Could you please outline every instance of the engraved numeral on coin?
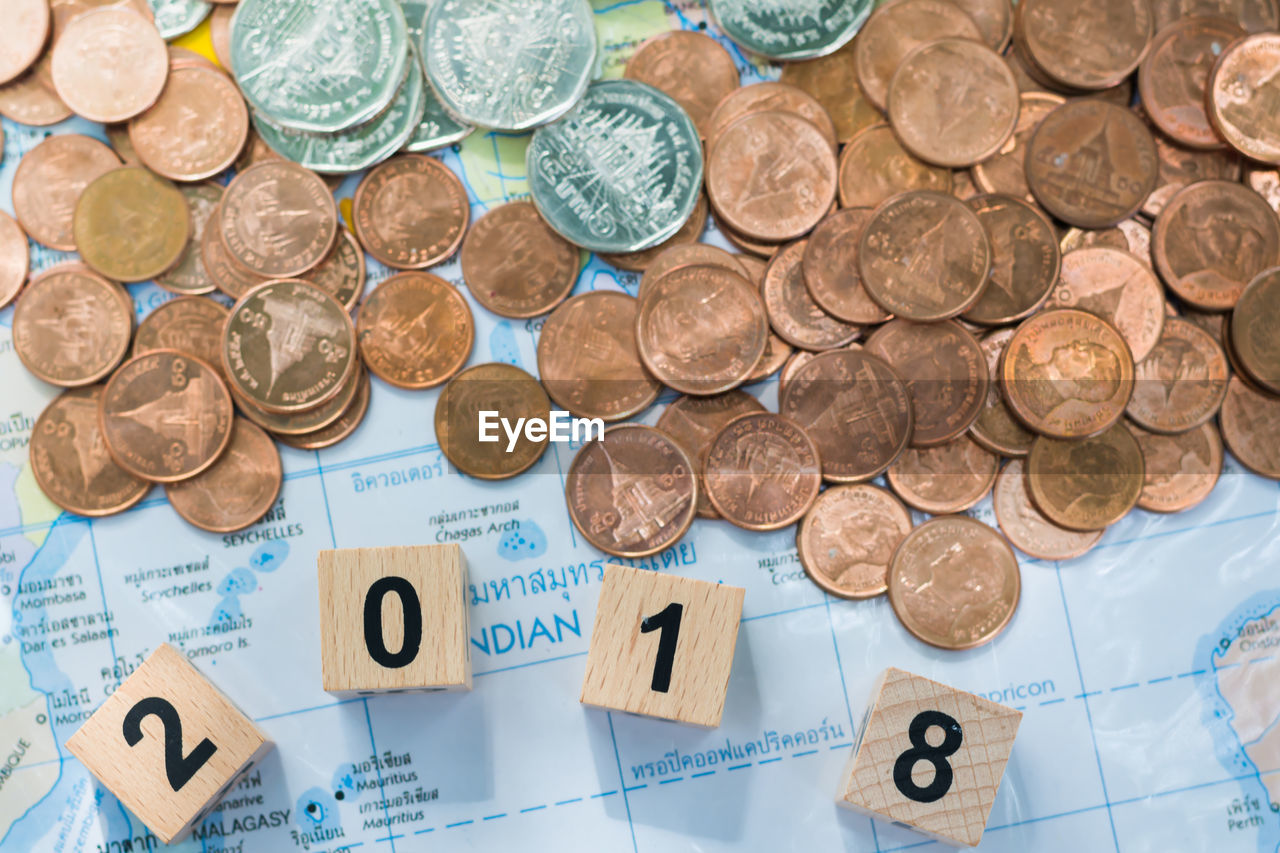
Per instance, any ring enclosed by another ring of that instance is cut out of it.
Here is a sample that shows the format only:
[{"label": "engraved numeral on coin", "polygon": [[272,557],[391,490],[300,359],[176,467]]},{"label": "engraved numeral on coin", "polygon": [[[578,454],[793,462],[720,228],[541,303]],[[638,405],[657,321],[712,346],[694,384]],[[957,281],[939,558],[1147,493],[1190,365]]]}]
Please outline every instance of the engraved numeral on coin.
[{"label": "engraved numeral on coin", "polygon": [[[364,634],[366,646],[372,659],[384,668],[397,669],[409,665],[417,656],[421,646],[423,633],[421,602],[415,589],[407,579],[397,576],[378,578],[370,587],[365,600],[363,615]],[[386,648],[382,618],[382,604],[385,596],[392,593],[399,597],[402,605],[404,626],[402,647],[394,653]]]},{"label": "engraved numeral on coin", "polygon": [[673,602],[657,614],[643,619],[640,630],[644,633],[659,631],[658,647],[651,684],[651,689],[656,692],[665,693],[669,692],[676,647],[683,613],[683,604]]},{"label": "engraved numeral on coin", "polygon": [[[922,711],[911,721],[908,732],[912,747],[899,756],[894,766],[893,776],[896,787],[908,799],[922,803],[933,803],[943,798],[951,788],[953,780],[953,771],[947,759],[958,751],[964,739],[961,725],[952,717],[940,711]],[[934,778],[929,785],[922,787],[916,784],[912,777],[915,766],[923,760],[934,766]],[[931,746],[925,736],[931,727],[941,728],[944,733],[943,742],[938,746]]]},{"label": "engraved numeral on coin", "polygon": [[158,697],[149,697],[141,700],[130,709],[123,721],[123,737],[130,747],[138,745],[144,735],[140,725],[146,717],[154,715],[160,719],[164,729],[164,758],[167,780],[174,792],[179,792],[209,760],[218,748],[206,737],[184,758],[182,752],[182,725],[178,712],[170,702]]}]

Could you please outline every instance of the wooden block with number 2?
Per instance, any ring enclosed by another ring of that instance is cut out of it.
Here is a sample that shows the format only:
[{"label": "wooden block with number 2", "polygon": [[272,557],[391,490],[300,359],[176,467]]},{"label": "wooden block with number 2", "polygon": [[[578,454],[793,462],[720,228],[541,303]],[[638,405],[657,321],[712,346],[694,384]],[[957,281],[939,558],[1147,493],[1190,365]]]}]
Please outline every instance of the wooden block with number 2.
[{"label": "wooden block with number 2", "polygon": [[583,704],[674,720],[708,728],[720,725],[744,599],[744,589],[616,565],[607,566],[592,633],[581,700]]},{"label": "wooden block with number 2", "polygon": [[847,766],[837,801],[839,805],[904,825],[954,846],[971,847],[979,844],[1008,761],[1022,713],[905,671],[892,668],[886,670],[873,690],[871,704]]}]

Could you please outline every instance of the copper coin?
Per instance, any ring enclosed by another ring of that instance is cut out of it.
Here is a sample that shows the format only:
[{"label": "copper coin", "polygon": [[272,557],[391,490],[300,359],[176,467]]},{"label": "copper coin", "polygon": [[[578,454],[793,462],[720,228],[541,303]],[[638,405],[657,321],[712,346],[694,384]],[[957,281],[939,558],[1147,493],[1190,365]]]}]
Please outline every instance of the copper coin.
[{"label": "copper coin", "polygon": [[291,278],[308,272],[327,257],[336,239],[339,217],[336,203],[327,186],[315,173],[289,161],[266,161],[239,173],[227,187],[222,203],[219,236],[231,259],[249,273],[268,278]]},{"label": "copper coin", "polygon": [[1055,230],[1046,217],[1034,206],[1018,198],[1002,195],[983,195],[968,200],[967,204],[975,213],[990,238],[992,262],[988,285],[977,302],[963,314],[964,320],[981,325],[1003,325],[1021,320],[1035,312],[1048,300],[1061,271],[1062,255]]},{"label": "copper coin", "polygon": [[659,395],[661,387],[642,364],[636,341],[637,300],[626,294],[614,291],[592,291],[572,298],[559,306],[543,324],[537,350],[538,373],[551,399],[575,415],[612,421],[626,419],[648,408]]},{"label": "copper coin", "polygon": [[732,57],[717,41],[702,33],[685,30],[675,30],[661,33],[645,41],[627,62],[624,76],[650,85],[669,95],[687,112],[704,139],[709,138],[710,118],[720,101],[739,86],[739,73]]},{"label": "copper coin", "polygon": [[1144,484],[1137,505],[1141,509],[1161,513],[1176,513],[1192,508],[1207,499],[1219,480],[1223,465],[1223,446],[1217,427],[1210,422],[1190,431],[1175,435],[1165,435],[1148,432],[1132,424],[1125,424],[1137,440],[1142,452],[1145,467]]},{"label": "copper coin", "polygon": [[939,517],[915,528],[899,545],[890,564],[888,586],[889,600],[901,624],[917,639],[942,649],[957,650],[971,649],[991,641],[1010,623],[1018,605],[1021,589],[1019,565],[1009,543],[989,526],[966,516]]},{"label": "copper coin", "polygon": [[1259,274],[1245,290],[1235,308],[1230,322],[1231,342],[1242,366],[1250,378],[1268,392],[1280,395],[1280,266]]},{"label": "copper coin", "polygon": [[1137,423],[1152,432],[1172,434],[1185,432],[1209,421],[1217,414],[1226,392],[1229,373],[1227,360],[1222,348],[1208,333],[1184,319],[1170,316],[1165,322],[1164,330],[1158,344],[1147,357],[1136,365],[1137,383],[1126,413]]},{"label": "copper coin", "polygon": [[1096,230],[1070,228],[1063,234],[1060,244],[1063,254],[1082,248],[1101,246],[1119,249],[1128,252],[1148,265],[1152,256],[1151,245],[1152,237],[1151,228],[1135,219],[1128,219],[1111,228]]},{"label": "copper coin", "polygon": [[840,143],[846,143],[862,131],[885,120],[883,116],[866,98],[858,84],[855,55],[855,45],[851,42],[832,54],[806,61],[784,63],[779,82],[801,89],[822,105],[834,125],[836,136]]},{"label": "copper coin", "polygon": [[1117,424],[1097,435],[1079,440],[1066,440],[1041,436],[1036,439],[1026,463],[1029,492],[1038,509],[1053,522],[1070,530],[1089,531],[1102,529],[1120,520],[1137,504],[1144,483],[1144,467],[1142,451],[1136,439],[1123,425]]},{"label": "copper coin", "polygon": [[169,71],[169,59],[165,43],[152,23],[128,7],[106,6],[83,12],[70,21],[54,44],[52,51],[52,81],[60,98],[77,114],[92,121],[120,122],[138,115],[153,105],[163,90]]},{"label": "copper coin", "polygon": [[1001,457],[983,448],[965,434],[944,444],[929,448],[910,448],[888,469],[887,478],[890,487],[909,505],[923,512],[939,515],[963,512],[980,502],[992,490]]},{"label": "copper coin", "polygon": [[1260,33],[1235,42],[1220,55],[1209,79],[1207,90],[1209,116],[1215,129],[1235,148],[1253,160],[1280,165],[1280,129],[1275,120],[1280,89],[1280,79],[1275,72],[1280,63],[1280,33]]},{"label": "copper coin", "polygon": [[360,369],[358,373],[359,380],[355,399],[331,424],[313,432],[297,435],[275,435],[277,439],[288,446],[302,450],[318,450],[333,446],[349,438],[363,422],[369,409],[371,395],[370,390],[371,383],[367,371]]},{"label": "copper coin", "polygon": [[829,216],[815,228],[807,242],[803,258],[803,278],[810,295],[822,310],[847,323],[876,324],[886,321],[891,316],[871,299],[862,283],[857,261],[862,234],[873,213],[869,208],[853,208],[839,211]]},{"label": "copper coin", "polygon": [[260,520],[275,503],[282,485],[282,467],[279,453],[272,438],[257,426],[243,418],[235,418],[231,439],[225,451],[211,467],[194,477],[165,486],[166,495],[175,512],[190,523],[206,531],[222,533],[243,529]]},{"label": "copper coin", "polygon": [[[709,207],[705,194],[701,194],[697,202],[693,213],[677,233],[665,241],[649,249],[623,254],[614,254],[602,253],[598,255],[601,260],[620,269],[635,272],[644,272],[667,250],[677,246],[695,244],[706,229]],[[463,248],[465,254],[466,246],[465,241]]]},{"label": "copper coin", "polygon": [[661,382],[682,393],[707,396],[729,390],[743,383],[759,360],[767,343],[769,324],[758,289],[741,276],[718,267],[690,266],[677,268],[655,282],[637,309],[635,337],[641,359],[649,372]]},{"label": "copper coin", "polygon": [[1148,0],[1026,0],[1017,4],[1017,23],[1021,44],[1030,59],[1059,85],[1075,89],[1100,90],[1114,86],[1135,71],[1146,54],[1154,32],[1154,17]]},{"label": "copper coin", "polygon": [[0,211],[0,308],[6,307],[18,294],[26,280],[29,268],[30,255],[27,236],[17,221],[7,214]]},{"label": "copper coin", "polygon": [[803,240],[789,245],[776,255],[768,266],[762,289],[763,300],[770,326],[787,342],[802,349],[821,351],[840,348],[855,340],[861,331],[860,327],[846,323],[828,314],[814,301],[805,285],[803,262],[808,242]]},{"label": "copper coin", "polygon": [[[995,453],[1009,457],[1023,457],[1028,454],[1035,436],[1013,417],[1004,401],[998,381],[992,381],[988,387],[987,398],[983,409],[970,429],[970,435],[978,444]],[[980,342],[991,377],[1000,377],[999,363],[1005,349],[1015,333],[1015,329],[1007,328],[988,333]]]},{"label": "copper coin", "polygon": [[230,57],[231,53],[231,20],[235,11],[235,5],[217,5],[213,9],[209,19],[210,39],[215,55],[221,67],[231,73]]},{"label": "copper coin", "polygon": [[52,81],[52,52],[46,51],[38,60],[33,68],[17,79],[0,87],[0,114],[14,121],[31,126],[46,126],[58,123],[70,117],[72,112],[57,95]]},{"label": "copper coin", "polygon": [[268,412],[251,401],[233,391],[232,396],[242,414],[259,426],[280,438],[307,436],[332,425],[352,408],[363,384],[368,384],[367,372],[361,365],[347,379],[338,394],[322,404],[300,412],[288,413]]},{"label": "copper coin", "polygon": [[722,428],[713,439],[707,453],[704,476],[710,499],[720,515],[736,526],[757,532],[780,529],[800,520],[816,500],[822,483],[821,466],[817,447],[801,427],[785,417],[766,412],[741,415]]},{"label": "copper coin", "polygon": [[154,482],[174,482],[194,476],[212,465],[220,457],[230,440],[234,410],[228,389],[212,366],[187,354],[172,350],[159,350],[134,357],[114,373],[106,385],[99,407],[100,424],[108,452],[117,463],[132,475]]},{"label": "copper coin", "polygon": [[118,513],[140,502],[150,488],[150,483],[131,475],[115,463],[107,452],[99,425],[98,412],[103,386],[95,386],[64,391],[45,408],[37,420],[30,439],[29,451],[32,472],[41,491],[60,508],[78,515],[96,517]]},{"label": "copper coin", "polygon": [[781,82],[767,81],[732,89],[721,99],[708,119],[705,137],[709,148],[713,147],[720,133],[741,117],[754,112],[775,111],[792,113],[812,123],[835,150],[837,146],[836,129],[831,117],[820,102],[800,88]]},{"label": "copper coin", "polygon": [[127,353],[133,329],[133,315],[120,296],[117,286],[78,264],[56,266],[31,280],[17,303],[12,320],[13,346],[25,366],[39,379],[62,387],[78,387],[99,381],[111,373]]},{"label": "copper coin", "polygon": [[1143,105],[1149,117],[1161,130],[1182,144],[1196,148],[1222,148],[1224,142],[1211,125],[1206,109],[1205,91],[1209,76],[1218,57],[1231,43],[1245,35],[1245,30],[1223,17],[1197,17],[1181,18],[1160,31],[1140,69],[1139,86]]},{"label": "copper coin", "polygon": [[1118,329],[1095,315],[1080,310],[1060,309],[1036,314],[1021,325],[1002,355],[999,377],[1008,406],[1017,418],[1037,433],[1064,439],[1078,439],[1104,431],[1121,417],[1133,393],[1135,370],[1131,351]]},{"label": "copper coin", "polygon": [[813,124],[789,112],[767,111],[747,114],[721,132],[710,153],[707,165],[707,183],[710,200],[718,218],[750,238],[774,242],[791,240],[806,234],[825,216],[836,197],[836,159],[830,145]]},{"label": "copper coin", "polygon": [[1280,214],[1280,169],[1263,167],[1258,165],[1246,166],[1244,179],[1246,183],[1263,197],[1276,211]]},{"label": "copper coin", "polygon": [[1261,196],[1244,185],[1223,181],[1203,181],[1186,187],[1173,197],[1158,218],[1153,234],[1153,251],[1157,268],[1164,281],[1177,296],[1194,307],[1209,311],[1224,311],[1234,306],[1248,284],[1259,274],[1280,261],[1280,219]]},{"label": "copper coin", "polygon": [[1000,529],[1015,547],[1034,558],[1052,561],[1062,561],[1079,557],[1093,548],[1102,538],[1106,529],[1088,532],[1071,531],[1056,525],[1037,509],[1027,491],[1023,460],[1015,459],[1006,464],[996,479],[993,495],[993,507]]},{"label": "copper coin", "polygon": [[655,554],[679,541],[694,520],[697,486],[691,460],[678,444],[657,429],[637,424],[622,424],[606,430],[603,440],[587,442],[573,459],[565,478],[566,497],[572,522],[590,545],[616,557],[635,558]]},{"label": "copper coin", "polygon": [[158,350],[175,350],[195,357],[220,370],[221,363],[220,350],[223,327],[230,312],[217,302],[200,297],[188,296],[169,300],[156,308],[139,324],[133,343],[132,357]]},{"label": "copper coin", "polygon": [[942,193],[951,193],[953,186],[952,172],[948,169],[931,166],[919,160],[904,149],[889,126],[884,124],[874,126],[862,132],[845,146],[840,158],[838,176],[840,205],[845,208],[864,207],[873,208],[900,193],[915,190],[930,190]]},{"label": "copper coin", "polygon": [[350,312],[354,309],[363,295],[366,281],[366,269],[364,253],[353,235],[343,225],[338,228],[338,238],[328,257],[317,266],[302,276],[303,279],[330,294]]},{"label": "copper coin", "polygon": [[525,431],[512,444],[495,426],[496,441],[484,441],[480,432],[481,412],[493,412],[514,425],[535,418],[547,423],[551,414],[550,402],[543,388],[535,378],[519,368],[505,363],[490,363],[471,367],[451,379],[442,391],[435,408],[434,422],[437,441],[442,451],[453,465],[468,475],[487,480],[507,479],[528,470],[541,458],[548,446],[547,440],[535,441]]},{"label": "copper coin", "polygon": [[721,395],[702,397],[680,396],[665,408],[655,426],[681,446],[693,464],[699,485],[696,510],[699,517],[715,519],[720,517],[706,493],[703,472],[704,457],[715,435],[730,421],[742,414],[765,411],[765,407],[754,397],[742,391],[734,390]]},{"label": "copper coin", "polygon": [[1032,194],[1048,212],[1070,224],[1085,228],[1106,228],[1132,216],[1158,184],[1158,165],[1154,139],[1146,124],[1127,109],[1093,99],[1069,101],[1049,114],[1032,136],[1027,151],[1027,178]]},{"label": "copper coin", "polygon": [[576,284],[580,265],[580,251],[545,223],[531,201],[517,201],[495,207],[478,220],[465,237],[461,253],[462,272],[469,290],[481,305],[502,317],[527,318],[547,313],[566,298]]},{"label": "copper coin", "polygon": [[947,38],[922,44],[903,59],[892,79],[888,93],[888,113],[893,127],[904,147],[925,162],[952,168],[963,168],[979,163],[996,154],[1013,134],[1019,114],[1019,93],[1015,79],[1002,57],[984,45],[966,38]]},{"label": "copper coin", "polygon": [[756,257],[767,259],[772,257],[785,243],[755,240],[735,231],[722,221],[716,223],[717,229],[731,245],[744,252]]},{"label": "copper coin", "polygon": [[800,365],[787,377],[780,391],[779,412],[804,428],[819,449],[824,479],[834,482],[845,483],[869,480],[886,470],[904,451],[913,434],[914,417],[908,389],[896,371],[880,358],[860,350],[844,350],[821,354]]},{"label": "copper coin", "polygon": [[952,2],[968,14],[977,26],[985,43],[995,51],[1000,52],[1007,47],[1013,37],[1013,4],[1008,0],[952,0]]},{"label": "copper coin", "polygon": [[686,266],[712,266],[727,270],[748,279],[752,279],[747,269],[737,256],[716,246],[705,243],[696,242],[673,246],[656,257],[643,273],[637,291],[637,299],[643,299],[657,281],[678,268]]},{"label": "copper coin", "polygon": [[1126,251],[1104,247],[1092,247],[1072,251],[1063,256],[1059,282],[1050,297],[1049,306],[1055,308],[1077,308],[1096,315],[1115,326],[1126,340],[1135,361],[1145,359],[1160,338],[1164,323],[1166,307],[1162,287],[1150,267]]},{"label": "copper coin", "polygon": [[73,227],[76,204],[85,188],[97,178],[121,165],[120,161],[111,149],[96,139],[76,134],[50,136],[21,158],[14,173],[12,195],[15,215],[27,233],[38,242],[53,249],[73,252],[76,248]]},{"label": "copper coin", "polygon": [[1193,15],[1226,17],[1237,22],[1249,32],[1259,32],[1265,30],[1273,30],[1280,26],[1280,7],[1275,0],[1152,0],[1157,32],[1161,31],[1179,18]]},{"label": "copper coin", "polygon": [[786,363],[796,351],[794,347],[781,338],[775,332],[770,331],[764,351],[756,365],[744,380],[743,385],[750,385],[764,380],[781,370]]},{"label": "copper coin", "polygon": [[353,202],[352,218],[358,239],[368,252],[385,265],[399,269],[420,269],[432,266],[452,256],[462,242],[469,221],[470,207],[466,191],[456,175],[436,159],[421,154],[401,154],[383,163],[369,172],[357,188]]},{"label": "copper coin", "polygon": [[1220,424],[1223,438],[1234,456],[1249,470],[1269,479],[1280,480],[1280,398],[1264,394],[1250,387],[1237,376],[1232,376],[1221,411]]},{"label": "copper coin", "polygon": [[309,283],[296,280],[271,281],[247,293],[235,304],[225,326],[221,348],[222,364],[231,389],[264,410],[281,413],[299,412],[318,406],[337,395],[357,365],[356,335],[350,316],[337,300]]},{"label": "copper coin", "polygon": [[1061,96],[1043,92],[1024,92],[1020,95],[1018,116],[1013,133],[995,154],[983,162],[974,165],[971,171],[974,183],[985,193],[999,193],[1029,200],[1033,200],[1026,176],[1026,163],[1028,144],[1033,134],[1045,117],[1066,101]]},{"label": "copper coin", "polygon": [[1206,332],[1216,341],[1223,341],[1226,323],[1227,315],[1223,314],[1212,314],[1186,309],[1182,309],[1181,317]]},{"label": "copper coin", "polygon": [[823,590],[838,597],[855,600],[872,598],[887,592],[889,564],[896,548],[912,529],[911,517],[900,501],[890,493],[873,485],[862,484],[829,488],[820,495],[798,528],[796,537],[797,553],[810,579]]},{"label": "copper coin", "polygon": [[1189,184],[1204,180],[1221,180],[1236,182],[1240,181],[1242,168],[1240,157],[1232,149],[1213,151],[1188,148],[1169,141],[1161,135],[1156,135],[1156,142],[1158,161],[1158,179],[1156,188],[1144,203],[1141,212],[1152,219],[1156,218],[1175,194]]},{"label": "copper coin", "polygon": [[7,83],[15,79],[34,64],[43,51],[50,28],[51,17],[48,3],[44,0],[15,0],[6,9],[6,27],[4,36],[0,43],[0,83]]},{"label": "copper coin", "polygon": [[858,81],[863,92],[871,103],[882,111],[886,108],[891,79],[904,58],[919,45],[938,39],[956,37],[982,42],[982,35],[971,17],[958,6],[945,0],[893,0],[879,6],[863,26],[855,42],[855,60]]},{"label": "copper coin", "polygon": [[214,176],[228,167],[236,160],[247,138],[249,123],[248,109],[234,82],[216,69],[185,65],[173,70],[158,101],[147,111],[129,122],[129,137],[138,156],[145,165],[162,176],[179,181],[195,181]]},{"label": "copper coin", "polygon": [[200,258],[206,272],[219,291],[236,301],[250,290],[266,282],[267,278],[250,274],[233,261],[221,238],[222,206],[220,202],[207,219],[200,241]]},{"label": "copper coin", "polygon": [[201,249],[206,229],[218,207],[223,194],[223,188],[216,183],[204,182],[179,187],[188,207],[191,229],[191,235],[177,263],[169,270],[155,279],[157,284],[173,292],[186,295],[197,295],[209,293],[216,289],[216,284],[206,269]]},{"label": "copper coin", "polygon": [[472,352],[475,336],[474,321],[466,300],[455,287],[434,275],[415,271],[398,274],[381,283],[365,301],[360,313],[357,332],[361,355],[372,372],[389,383],[406,389],[425,389],[441,384],[460,371]]},{"label": "copper coin", "polygon": [[102,175],[86,187],[76,204],[73,227],[77,248],[86,264],[98,272],[116,281],[137,282],[153,279],[175,266],[183,255],[191,235],[191,217],[185,197],[173,184],[141,167],[123,167]]}]

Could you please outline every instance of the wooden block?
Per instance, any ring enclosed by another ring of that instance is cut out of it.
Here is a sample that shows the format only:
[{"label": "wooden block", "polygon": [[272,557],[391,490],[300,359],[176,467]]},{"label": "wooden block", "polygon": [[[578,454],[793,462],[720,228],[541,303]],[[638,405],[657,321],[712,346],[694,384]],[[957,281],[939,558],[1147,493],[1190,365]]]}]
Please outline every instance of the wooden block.
[{"label": "wooden block", "polygon": [[321,551],[318,560],[323,689],[338,695],[364,695],[377,693],[470,690],[472,681],[469,645],[469,613],[463,596],[468,574],[465,558],[458,544]]},{"label": "wooden block", "polygon": [[881,675],[847,766],[837,801],[839,805],[904,825],[953,846],[972,847],[980,842],[1009,758],[1022,713],[970,694],[892,667]]},{"label": "wooden block", "polygon": [[582,704],[663,718],[706,727],[720,725],[743,605],[744,589],[616,565],[606,567],[591,639],[581,700]]},{"label": "wooden block", "polygon": [[174,647],[164,643],[118,687],[66,743],[67,749],[162,841],[168,843],[181,839],[272,746],[263,733]]}]

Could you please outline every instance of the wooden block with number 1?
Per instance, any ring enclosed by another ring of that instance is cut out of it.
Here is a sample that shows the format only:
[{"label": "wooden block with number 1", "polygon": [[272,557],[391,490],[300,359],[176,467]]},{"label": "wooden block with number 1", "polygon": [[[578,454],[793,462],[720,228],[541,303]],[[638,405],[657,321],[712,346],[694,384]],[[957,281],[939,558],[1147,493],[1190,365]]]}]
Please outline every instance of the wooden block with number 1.
[{"label": "wooden block with number 1", "polygon": [[606,567],[592,633],[581,700],[583,704],[674,720],[708,728],[720,725],[744,599],[744,589],[616,565]]},{"label": "wooden block with number 1", "polygon": [[273,745],[241,712],[174,647],[164,643],[120,685],[66,743],[68,749],[165,844],[180,840]]},{"label": "wooden block with number 1", "polygon": [[871,704],[846,769],[837,801],[841,806],[905,825],[950,845],[964,847],[976,846],[981,840],[1008,761],[1022,716],[1020,712],[899,669],[886,669],[873,690]]}]

